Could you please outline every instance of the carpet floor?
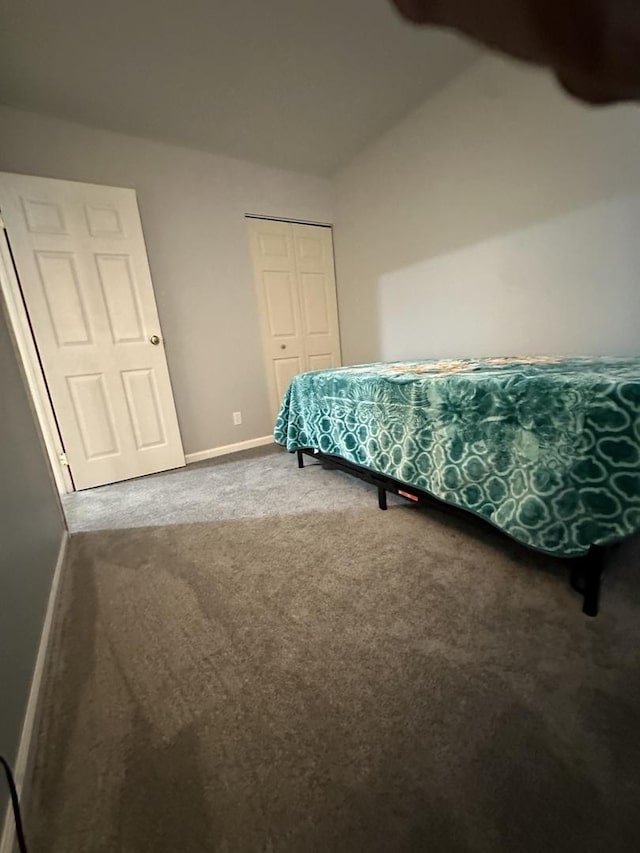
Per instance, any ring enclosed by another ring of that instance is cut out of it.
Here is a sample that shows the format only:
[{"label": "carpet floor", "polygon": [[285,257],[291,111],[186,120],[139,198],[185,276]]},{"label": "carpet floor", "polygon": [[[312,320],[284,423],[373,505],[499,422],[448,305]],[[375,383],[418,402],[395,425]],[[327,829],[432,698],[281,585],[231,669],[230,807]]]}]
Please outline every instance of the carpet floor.
[{"label": "carpet floor", "polygon": [[[32,853],[308,853],[428,851],[432,853],[612,852],[640,850],[640,542],[625,543],[613,553],[598,619],[584,617],[561,562],[526,551],[490,529],[396,502],[384,514],[377,509],[375,490],[315,465],[299,472],[287,454],[269,453],[209,466],[211,496],[213,507],[211,520],[81,532],[72,536],[47,670],[27,818]],[[166,513],[164,492],[148,515]]]},{"label": "carpet floor", "polygon": [[63,497],[63,504],[70,532],[141,527],[255,518],[371,506],[370,489],[349,477],[324,471],[317,467],[313,481],[296,476],[295,457],[274,445],[235,454],[140,478],[69,494]]}]

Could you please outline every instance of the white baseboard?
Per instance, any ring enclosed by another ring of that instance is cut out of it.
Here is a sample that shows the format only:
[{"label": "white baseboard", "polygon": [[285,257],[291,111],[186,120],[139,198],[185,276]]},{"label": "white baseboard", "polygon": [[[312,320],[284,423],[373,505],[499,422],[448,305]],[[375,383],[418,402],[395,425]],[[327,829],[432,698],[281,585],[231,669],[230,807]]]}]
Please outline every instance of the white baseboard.
[{"label": "white baseboard", "polygon": [[[69,535],[65,532],[61,541],[53,576],[30,689],[14,768],[14,776],[18,795],[22,794],[26,775],[29,767],[29,758],[37,715],[42,682],[51,634],[53,619]],[[4,829],[0,838],[0,853],[12,853],[15,842],[15,827],[10,803],[5,816]]]},{"label": "white baseboard", "polygon": [[[271,444],[274,440],[272,435],[247,440],[202,451],[186,454],[185,459],[188,464],[257,447]],[[5,852],[0,850],[0,853]]]}]

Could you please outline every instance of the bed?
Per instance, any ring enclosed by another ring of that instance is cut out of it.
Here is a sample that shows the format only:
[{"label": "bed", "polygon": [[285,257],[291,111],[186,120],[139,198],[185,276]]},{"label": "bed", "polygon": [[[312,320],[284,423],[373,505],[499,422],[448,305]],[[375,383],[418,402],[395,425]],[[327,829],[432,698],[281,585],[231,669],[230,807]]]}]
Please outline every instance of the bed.
[{"label": "bed", "polygon": [[596,615],[604,549],[640,531],[640,358],[577,358],[523,357],[379,363],[299,374],[293,379],[285,395],[275,428],[274,441],[297,453],[300,466],[305,452],[377,485],[381,509],[386,507],[387,490],[416,501],[427,502],[436,500],[478,516],[529,548],[563,558],[572,558],[572,582],[584,595],[584,612]]}]

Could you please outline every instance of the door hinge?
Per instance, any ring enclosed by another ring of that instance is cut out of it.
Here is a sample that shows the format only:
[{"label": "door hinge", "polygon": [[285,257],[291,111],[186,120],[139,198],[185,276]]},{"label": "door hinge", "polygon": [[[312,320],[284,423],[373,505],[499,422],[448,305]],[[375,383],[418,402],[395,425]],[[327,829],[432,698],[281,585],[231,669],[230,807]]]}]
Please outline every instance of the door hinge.
[{"label": "door hinge", "polygon": [[62,466],[69,467],[69,463],[65,452],[62,452],[58,454],[59,461]]}]

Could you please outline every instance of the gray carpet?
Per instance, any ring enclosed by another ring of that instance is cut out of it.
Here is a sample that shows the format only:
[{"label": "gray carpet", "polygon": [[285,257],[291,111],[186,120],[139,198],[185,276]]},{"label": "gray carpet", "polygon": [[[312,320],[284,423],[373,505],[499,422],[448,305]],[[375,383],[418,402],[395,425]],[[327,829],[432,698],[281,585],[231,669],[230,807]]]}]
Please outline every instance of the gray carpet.
[{"label": "gray carpet", "polygon": [[[370,489],[347,476],[323,471],[318,467],[313,481],[295,476],[295,457],[277,446],[273,445],[194,464],[183,468],[70,494],[62,498],[70,532],[255,518],[284,514],[288,515],[329,509],[338,510],[371,505]],[[318,487],[319,482],[327,488]]]},{"label": "gray carpet", "polygon": [[[640,849],[640,546],[634,541],[615,551],[597,620],[584,618],[559,562],[522,550],[493,531],[397,503],[381,514],[372,491],[345,477],[314,467],[298,472],[293,457],[273,454],[210,466],[213,511],[227,517],[206,522],[86,532],[74,536],[62,589],[48,671],[28,819],[33,853],[201,853],[282,853],[522,851],[631,851]],[[223,508],[215,477],[230,484],[235,464],[240,480],[235,494],[227,488]],[[275,465],[282,494],[268,481]]]}]

